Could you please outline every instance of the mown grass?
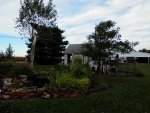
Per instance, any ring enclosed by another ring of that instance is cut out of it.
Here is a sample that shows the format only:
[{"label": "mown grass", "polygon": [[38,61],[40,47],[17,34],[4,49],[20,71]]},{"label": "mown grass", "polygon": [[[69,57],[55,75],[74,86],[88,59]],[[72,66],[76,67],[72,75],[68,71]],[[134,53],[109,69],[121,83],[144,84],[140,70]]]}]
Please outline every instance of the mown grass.
[{"label": "mown grass", "polygon": [[[140,69],[141,70],[145,77],[103,77],[103,81],[112,86],[110,89],[97,92],[87,96],[82,96],[77,98],[71,99],[54,99],[46,100],[42,99],[30,100],[7,102],[0,102],[0,113],[150,113],[150,65],[145,64],[143,65],[138,65],[138,69]],[[98,83],[101,80],[97,80]]]},{"label": "mown grass", "polygon": [[41,65],[35,65],[34,67],[34,71],[40,73],[51,72],[51,70],[53,67],[54,66],[48,65],[43,65],[45,66]]}]

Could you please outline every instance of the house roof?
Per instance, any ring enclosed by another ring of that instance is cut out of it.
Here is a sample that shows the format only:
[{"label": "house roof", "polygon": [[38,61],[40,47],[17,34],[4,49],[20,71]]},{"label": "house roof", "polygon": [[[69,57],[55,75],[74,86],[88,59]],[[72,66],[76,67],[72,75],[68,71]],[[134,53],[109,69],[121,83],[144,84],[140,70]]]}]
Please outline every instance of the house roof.
[{"label": "house roof", "polygon": [[133,52],[126,54],[119,54],[119,57],[150,57],[150,54],[148,53],[146,53],[134,51]]},{"label": "house roof", "polygon": [[82,44],[70,44],[66,49],[64,52],[66,54],[80,54],[81,52]]},{"label": "house roof", "polygon": [[[66,54],[81,54],[82,46],[82,44],[70,44],[66,49],[64,52]],[[150,57],[150,54],[148,53],[146,53],[134,51],[127,54],[124,54],[118,53],[119,55],[119,57],[126,57],[124,58],[129,57]]]}]

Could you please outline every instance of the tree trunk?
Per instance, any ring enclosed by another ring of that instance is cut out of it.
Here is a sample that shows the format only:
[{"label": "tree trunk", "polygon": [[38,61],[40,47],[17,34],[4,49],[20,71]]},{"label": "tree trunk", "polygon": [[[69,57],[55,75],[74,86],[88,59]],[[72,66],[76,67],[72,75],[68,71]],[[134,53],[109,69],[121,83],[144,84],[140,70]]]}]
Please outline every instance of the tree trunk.
[{"label": "tree trunk", "polygon": [[30,68],[33,69],[34,59],[35,51],[36,41],[37,39],[34,35],[33,40],[31,47],[31,53],[29,65]]},{"label": "tree trunk", "polygon": [[101,78],[100,75],[101,77],[100,73],[101,75],[100,64],[100,60],[98,60],[98,65],[97,70],[99,78]]}]

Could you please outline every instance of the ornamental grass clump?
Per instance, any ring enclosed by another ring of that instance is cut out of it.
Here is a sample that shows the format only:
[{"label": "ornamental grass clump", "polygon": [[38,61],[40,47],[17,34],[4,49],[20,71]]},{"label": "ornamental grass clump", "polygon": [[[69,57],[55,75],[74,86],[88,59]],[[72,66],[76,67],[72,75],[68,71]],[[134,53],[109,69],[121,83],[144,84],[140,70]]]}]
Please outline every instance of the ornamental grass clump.
[{"label": "ornamental grass clump", "polygon": [[80,93],[85,93],[87,91],[90,84],[90,79],[87,77],[77,78],[73,76],[68,73],[69,74],[65,73],[67,74],[63,74],[62,76],[58,77],[56,81],[55,80],[56,86],[58,86],[60,88],[65,88],[69,91],[74,91]]},{"label": "ornamental grass clump", "polygon": [[85,64],[82,64],[82,59],[79,57],[75,57],[73,61],[73,64],[69,67],[71,67],[70,73],[74,76],[77,77],[81,77],[81,78],[85,76],[89,76],[88,77],[91,75],[91,71],[89,66]]},{"label": "ornamental grass clump", "polygon": [[82,59],[78,58],[76,58],[75,57],[74,62],[70,67],[70,70],[69,71],[65,71],[65,66],[59,66],[55,67],[55,69],[50,72],[47,76],[50,82],[50,85],[53,87],[60,88],[58,89],[65,88],[70,92],[71,90],[71,92],[73,91],[74,92],[83,93],[87,92],[87,91],[89,87],[91,82],[90,81],[89,76],[91,72],[89,67],[87,65],[83,65],[82,63]]}]

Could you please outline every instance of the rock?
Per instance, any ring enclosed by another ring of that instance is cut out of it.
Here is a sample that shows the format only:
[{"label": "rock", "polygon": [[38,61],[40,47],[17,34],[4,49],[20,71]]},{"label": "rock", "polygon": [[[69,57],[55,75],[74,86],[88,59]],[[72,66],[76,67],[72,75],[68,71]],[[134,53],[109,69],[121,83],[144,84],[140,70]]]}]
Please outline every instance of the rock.
[{"label": "rock", "polygon": [[50,91],[49,85],[45,85],[42,87],[37,89],[38,91],[39,92]]},{"label": "rock", "polygon": [[4,78],[3,81],[3,85],[8,85],[12,83],[12,78]]},{"label": "rock", "polygon": [[59,97],[58,94],[54,94],[53,97],[54,98],[58,98]]},{"label": "rock", "polygon": [[39,92],[43,92],[47,89],[44,87],[40,88],[38,88],[37,91]]},{"label": "rock", "polygon": [[12,85],[12,78],[4,78],[3,81],[3,89],[7,89],[8,87]]},{"label": "rock", "polygon": [[49,99],[50,98],[50,94],[49,94],[46,92],[45,91],[43,96],[42,94],[42,98]]},{"label": "rock", "polygon": [[12,83],[12,78],[4,78],[3,80],[4,84],[11,83]]},{"label": "rock", "polygon": [[33,93],[28,93],[28,97],[30,98],[34,98],[38,96],[37,94]]},{"label": "rock", "polygon": [[22,88],[18,88],[20,89],[16,89],[15,92],[18,93],[25,93],[26,91]]},{"label": "rock", "polygon": [[69,98],[70,97],[72,98],[77,97],[78,93],[77,92],[73,92],[69,94]]},{"label": "rock", "polygon": [[26,79],[27,81],[27,76],[25,75],[19,75],[19,78],[22,79]]},{"label": "rock", "polygon": [[4,95],[1,97],[5,100],[11,99],[10,98],[10,96],[8,95]]}]

